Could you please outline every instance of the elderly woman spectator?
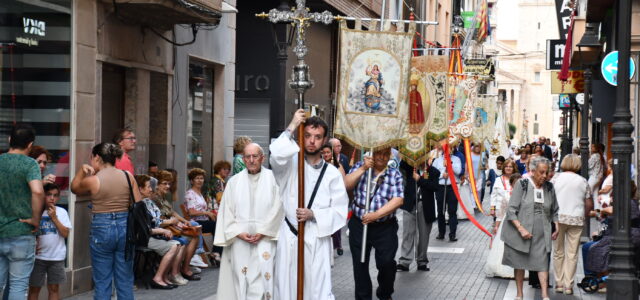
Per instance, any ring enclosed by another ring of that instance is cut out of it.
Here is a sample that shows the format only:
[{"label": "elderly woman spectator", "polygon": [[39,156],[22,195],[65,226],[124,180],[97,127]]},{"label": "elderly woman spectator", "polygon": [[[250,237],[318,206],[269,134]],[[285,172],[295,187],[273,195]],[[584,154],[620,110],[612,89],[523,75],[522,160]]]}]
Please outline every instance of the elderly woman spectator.
[{"label": "elderly woman spectator", "polygon": [[213,207],[216,209],[219,207],[225,187],[226,187],[226,181],[230,174],[231,168],[231,164],[227,161],[217,161],[214,165],[213,175],[210,180],[208,191],[209,198],[215,200]]},{"label": "elderly woman spectator", "polygon": [[52,174],[45,175],[44,173],[46,169],[47,165],[52,159],[51,153],[41,146],[32,146],[30,150],[29,155],[31,158],[35,159],[38,164],[40,168],[41,174],[42,174],[43,184],[50,183],[55,183],[56,176]]},{"label": "elderly woman spectator", "polygon": [[[545,157],[534,157],[531,162],[529,171],[531,174],[530,178],[518,180],[513,188],[508,207],[501,237],[505,244],[505,248],[502,262],[506,265],[513,267],[516,280],[517,294],[516,299],[521,300],[523,295],[524,270],[537,271],[541,286],[543,299],[548,299],[548,286],[549,254],[552,250],[551,243],[558,236],[558,205],[553,185],[545,180],[549,169],[550,162]],[[552,223],[556,223],[556,231],[552,232]]]},{"label": "elderly woman spectator", "polygon": [[568,295],[573,294],[574,277],[577,265],[580,240],[586,213],[590,211],[592,205],[590,189],[586,179],[578,174],[582,166],[580,157],[573,154],[569,154],[562,160],[561,167],[563,171],[551,180],[555,189],[556,194],[558,201],[558,216],[559,226],[557,230],[558,236],[554,243],[553,259],[556,287],[556,292]]},{"label": "elderly woman spectator", "polygon": [[252,139],[247,136],[240,136],[235,139],[233,148],[234,152],[233,167],[233,173],[234,175],[239,173],[246,168],[246,167],[242,159],[244,149],[248,144],[252,143]]},{"label": "elderly woman spectator", "polygon": [[[150,226],[152,235],[149,240],[147,247],[155,252],[162,257],[155,274],[151,282],[151,287],[157,289],[171,289],[178,285],[183,285],[189,282],[181,276],[179,272],[180,261],[184,254],[184,247],[180,247],[180,242],[172,239],[173,235],[171,231],[165,228],[162,228],[163,224],[167,224],[171,221],[162,219],[160,210],[151,198],[153,194],[151,186],[151,177],[147,175],[137,175],[136,180],[146,208],[151,218],[151,222]],[[168,272],[169,268],[172,271]]]},{"label": "elderly woman spectator", "polygon": [[112,281],[115,285],[118,299],[134,299],[133,290],[134,275],[133,270],[133,245],[126,242],[128,210],[131,201],[128,181],[131,182],[135,202],[140,201],[141,197],[135,179],[132,174],[115,168],[116,158],[123,156],[123,151],[119,146],[109,143],[100,143],[92,148],[90,165],[84,164],[78,170],[71,184],[71,191],[78,196],[89,196],[91,200],[92,220],[90,232],[89,247],[92,264],[92,273],[94,285],[94,299],[110,299],[112,295]]},{"label": "elderly woman spectator", "polygon": [[[204,179],[207,173],[202,169],[198,168],[194,168],[188,171],[188,178],[192,187],[185,193],[185,205],[192,220],[198,222],[202,227],[202,232],[214,234],[216,225],[216,214],[213,210],[211,200],[203,194]],[[220,263],[220,254],[222,249],[219,247],[214,247],[212,250],[212,257],[216,262]]]},{"label": "elderly woman spectator", "polygon": [[[173,177],[170,172],[164,170],[157,173],[158,185],[152,199],[160,211],[160,218],[164,220],[161,225],[164,229],[170,227],[177,228],[184,228],[192,225],[189,221],[184,218],[174,211],[172,203],[167,200],[167,194],[170,193],[171,182],[173,181]],[[181,245],[185,247],[184,251],[185,253],[182,259],[181,273],[182,277],[190,281],[196,281],[201,279],[190,269],[191,260],[198,246],[199,239],[195,237],[192,238],[188,236],[183,235],[181,236],[174,236],[173,239],[179,241]]]}]

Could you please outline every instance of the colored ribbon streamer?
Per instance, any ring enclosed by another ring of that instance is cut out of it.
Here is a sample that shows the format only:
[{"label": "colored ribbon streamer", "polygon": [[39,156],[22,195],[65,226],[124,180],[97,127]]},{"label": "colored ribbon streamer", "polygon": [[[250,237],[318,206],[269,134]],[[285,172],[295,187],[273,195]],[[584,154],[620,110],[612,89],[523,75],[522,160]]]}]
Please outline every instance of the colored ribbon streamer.
[{"label": "colored ribbon streamer", "polygon": [[465,152],[467,170],[469,170],[469,180],[471,187],[472,193],[477,206],[480,211],[484,214],[481,202],[480,203],[476,182],[475,177],[475,173],[473,170],[473,164],[471,155],[470,142],[468,138],[464,138],[463,140]]},{"label": "colored ribbon streamer", "polygon": [[444,152],[444,157],[446,161],[446,166],[452,188],[460,206],[470,221],[478,228],[490,237],[493,237],[493,235],[477,221],[473,215],[469,213],[461,199],[455,178],[454,172],[452,166],[449,150],[448,144],[444,144],[443,148]]}]

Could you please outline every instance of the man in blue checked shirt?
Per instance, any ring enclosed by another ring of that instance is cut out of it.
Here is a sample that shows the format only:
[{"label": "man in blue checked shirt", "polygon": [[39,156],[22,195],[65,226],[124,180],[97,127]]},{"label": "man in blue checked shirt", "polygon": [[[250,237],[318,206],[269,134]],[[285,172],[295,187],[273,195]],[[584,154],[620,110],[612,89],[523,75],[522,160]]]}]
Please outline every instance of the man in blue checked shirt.
[{"label": "man in blue checked shirt", "polygon": [[[365,156],[364,160],[354,165],[345,179],[345,184],[348,191],[354,191],[354,201],[352,205],[353,215],[347,224],[350,231],[349,242],[352,255],[355,284],[355,300],[372,300],[372,285],[369,270],[369,259],[371,248],[375,249],[376,266],[379,272],[376,296],[380,299],[390,299],[394,291],[394,284],[396,273],[396,262],[394,258],[398,248],[398,223],[394,213],[403,203],[403,180],[399,169],[387,166],[391,156],[391,148],[374,151],[373,157]],[[366,243],[366,263],[359,262],[361,257],[363,224],[368,224],[368,233]],[[370,190],[370,198],[366,200],[367,186],[367,171],[371,167],[373,173]],[[366,201],[370,201],[370,208],[368,212],[365,211]]]},{"label": "man in blue checked shirt", "polygon": [[[444,211],[446,206],[449,218],[449,225],[450,229],[449,238],[451,242],[457,241],[456,235],[457,223],[457,215],[458,203],[451,184],[447,170],[444,155],[441,155],[434,160],[433,165],[440,173],[439,185],[441,186],[436,191],[437,214],[439,234],[436,238],[440,240],[444,239],[446,231],[446,225]],[[462,171],[462,164],[460,159],[451,153],[451,162],[456,180],[459,184]],[[441,146],[439,145],[437,150],[441,151]]]}]

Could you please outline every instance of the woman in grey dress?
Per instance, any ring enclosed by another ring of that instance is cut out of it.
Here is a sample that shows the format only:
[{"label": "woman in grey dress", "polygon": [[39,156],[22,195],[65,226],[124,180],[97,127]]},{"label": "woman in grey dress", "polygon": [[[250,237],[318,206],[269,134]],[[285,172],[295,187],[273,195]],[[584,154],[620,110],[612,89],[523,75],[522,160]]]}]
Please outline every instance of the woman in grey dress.
[{"label": "woman in grey dress", "polygon": [[514,184],[513,190],[505,218],[505,222],[501,237],[505,244],[502,264],[513,267],[517,288],[517,295],[516,300],[522,300],[523,293],[524,270],[537,271],[541,285],[543,299],[548,299],[549,254],[552,250],[551,243],[557,236],[557,230],[552,233],[552,222],[556,224],[555,228],[558,228],[558,205],[553,185],[545,180],[551,163],[544,157],[536,157],[529,163],[531,176],[523,179]]}]

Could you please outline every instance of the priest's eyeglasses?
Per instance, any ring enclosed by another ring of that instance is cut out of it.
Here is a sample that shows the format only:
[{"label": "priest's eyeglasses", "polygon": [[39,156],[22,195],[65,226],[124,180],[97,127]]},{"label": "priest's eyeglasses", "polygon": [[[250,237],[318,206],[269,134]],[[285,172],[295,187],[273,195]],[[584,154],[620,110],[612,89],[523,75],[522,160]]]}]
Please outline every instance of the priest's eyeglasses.
[{"label": "priest's eyeglasses", "polygon": [[253,159],[258,159],[262,157],[264,155],[260,154],[251,154],[249,155],[244,155],[243,157],[248,160]]}]

